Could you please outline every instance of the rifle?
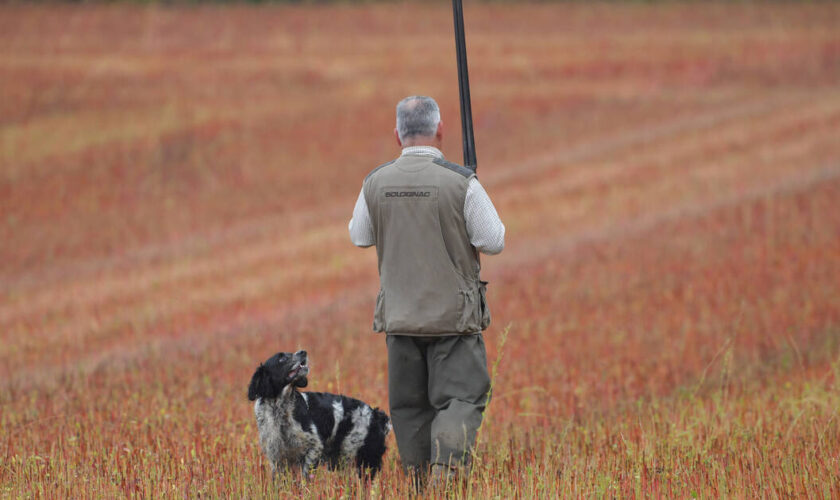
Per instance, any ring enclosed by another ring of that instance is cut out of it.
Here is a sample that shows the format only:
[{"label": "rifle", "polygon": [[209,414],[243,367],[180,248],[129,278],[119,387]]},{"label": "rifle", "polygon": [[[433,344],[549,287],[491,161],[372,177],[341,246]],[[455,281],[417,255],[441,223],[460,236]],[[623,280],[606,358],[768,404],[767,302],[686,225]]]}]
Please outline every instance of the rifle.
[{"label": "rifle", "polygon": [[462,4],[461,0],[452,0],[453,10],[459,89],[464,165],[477,171],[477,164],[475,148],[469,84]]}]

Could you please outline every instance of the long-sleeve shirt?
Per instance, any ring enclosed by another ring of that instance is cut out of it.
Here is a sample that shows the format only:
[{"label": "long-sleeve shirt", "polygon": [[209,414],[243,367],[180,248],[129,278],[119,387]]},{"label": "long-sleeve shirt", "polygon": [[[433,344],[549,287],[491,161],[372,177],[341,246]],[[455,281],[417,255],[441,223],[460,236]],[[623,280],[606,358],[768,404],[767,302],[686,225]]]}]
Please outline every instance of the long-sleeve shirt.
[{"label": "long-sleeve shirt", "polygon": [[[493,255],[500,253],[504,248],[505,227],[488,195],[476,177],[472,177],[469,181],[464,204],[464,216],[467,233],[473,246],[482,253]],[[375,244],[375,237],[363,189],[362,189],[355,204],[353,215],[348,226],[351,240],[357,247],[368,247]],[[429,146],[415,146],[403,148],[402,155],[427,155],[443,159],[443,154],[436,148]]]}]

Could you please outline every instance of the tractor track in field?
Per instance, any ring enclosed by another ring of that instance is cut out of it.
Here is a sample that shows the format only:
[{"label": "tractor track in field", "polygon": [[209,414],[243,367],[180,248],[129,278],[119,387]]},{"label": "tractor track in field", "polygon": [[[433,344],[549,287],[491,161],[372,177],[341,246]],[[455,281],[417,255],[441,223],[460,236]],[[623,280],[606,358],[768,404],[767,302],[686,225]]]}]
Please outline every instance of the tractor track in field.
[{"label": "tractor track in field", "polygon": [[738,119],[769,114],[789,106],[805,103],[813,98],[813,94],[804,94],[782,98],[775,96],[741,104],[723,109],[690,117],[679,117],[669,122],[657,124],[639,124],[639,130],[626,131],[615,136],[574,147],[539,155],[534,158],[517,163],[516,168],[496,171],[491,174],[482,176],[482,182],[490,187],[509,181],[516,180],[567,165],[589,162],[638,145],[649,144],[684,133],[705,130]]},{"label": "tractor track in field", "polygon": [[[608,153],[594,155],[588,152],[585,158],[572,153],[576,161],[559,161],[554,169],[540,171],[543,175],[538,181],[525,182],[532,197],[550,193],[555,196],[566,195],[613,184],[618,180],[625,182],[644,182],[653,174],[659,174],[663,177],[689,173],[713,163],[729,162],[747,155],[769,156],[758,149],[769,144],[775,150],[795,141],[832,141],[831,127],[836,127],[840,118],[840,93],[831,93],[822,101],[805,101],[790,99],[770,114],[765,107],[753,105],[744,107],[752,111],[764,111],[739,115],[743,120],[718,121],[712,131],[704,127],[692,128],[680,137],[675,137],[663,147],[656,147],[657,140],[632,144],[642,147],[617,159]],[[800,104],[780,119],[773,120],[782,108]],[[826,130],[822,136],[802,131]],[[510,197],[512,189],[502,191],[501,197]],[[702,131],[703,137],[692,136]],[[706,124],[712,120],[698,120]],[[548,177],[548,173],[560,174]],[[753,122],[744,123],[747,118]],[[514,191],[521,196],[519,189]]]},{"label": "tractor track in field", "polygon": [[[287,304],[271,310],[247,311],[223,322],[216,322],[210,327],[178,332],[174,337],[168,337],[172,332],[160,332],[156,335],[144,335],[134,341],[120,341],[118,345],[101,349],[95,353],[76,357],[66,366],[59,364],[49,368],[27,369],[22,367],[9,371],[6,381],[19,389],[50,382],[67,373],[71,366],[74,374],[87,374],[152,355],[159,357],[165,351],[167,356],[175,356],[183,352],[199,352],[213,345],[241,336],[243,332],[254,332],[270,330],[293,318],[297,322],[311,321],[335,309],[337,303],[346,308],[357,308],[370,304],[373,291],[368,283],[346,287],[303,304]],[[714,212],[753,202],[767,197],[791,195],[808,191],[824,183],[837,183],[840,178],[840,164],[834,163],[812,169],[805,175],[793,175],[755,186],[744,192],[723,195],[705,202],[675,207],[662,213],[646,214],[634,219],[574,233],[560,241],[553,238],[529,241],[528,252],[516,252],[493,270],[501,281],[514,280],[519,269],[537,262],[570,254],[580,247],[601,243],[636,238],[653,231],[658,227],[681,220],[704,217]]]},{"label": "tractor track in field", "polygon": [[[124,319],[113,322],[107,329],[115,331],[125,327],[151,304],[155,304],[155,314],[147,326],[140,325],[140,334],[156,330],[153,326],[160,321],[192,311],[196,305],[222,307],[246,297],[282,296],[282,290],[313,280],[304,267],[273,274],[265,270],[302,255],[329,259],[331,245],[340,245],[345,236],[343,227],[319,227],[306,233],[304,245],[284,246],[267,236],[263,221],[250,221],[216,234],[211,242],[196,236],[193,245],[210,249],[204,258],[186,255],[183,247],[146,247],[133,255],[116,258],[117,267],[109,272],[91,271],[92,280],[64,281],[31,294],[24,290],[13,304],[0,308],[0,328],[12,335],[14,325],[37,323],[39,318],[54,317],[35,337],[52,339],[71,338],[101,323],[92,317],[108,316]],[[559,243],[552,243],[556,238],[527,237],[529,250],[525,252],[507,252],[501,272],[506,268],[574,247],[585,241],[595,241],[644,231],[662,222],[697,214],[754,197],[758,193],[771,193],[789,185],[797,185],[797,175],[727,196],[718,201],[687,204],[669,208],[660,213],[644,214],[631,220],[620,220],[573,232]],[[769,114],[768,99],[742,106],[736,113],[729,109],[712,112],[690,121],[680,119],[649,134],[628,134],[632,138],[599,140],[577,151],[585,151],[589,160],[602,159],[635,145],[644,144],[726,123],[738,127],[736,120]],[[807,184],[834,176],[836,165],[805,172]],[[609,182],[609,175],[622,175],[621,169],[611,169],[606,173],[576,184],[573,189],[584,189],[591,184]],[[338,219],[345,212],[341,207],[331,207],[321,212],[300,217],[312,220],[330,220],[333,212]],[[367,257],[359,253],[344,259],[343,267],[353,269],[366,265]],[[373,277],[371,270],[357,271],[350,283]],[[777,111],[802,101],[800,95],[777,104]],[[203,290],[208,286],[224,288],[226,284],[233,286],[224,293]],[[544,158],[531,163],[544,171]],[[367,285],[357,288],[367,301]],[[571,188],[560,181],[554,183],[562,190]],[[242,240],[232,252],[230,243]],[[328,279],[333,271],[327,270],[322,279]],[[296,220],[297,227],[306,227],[306,223]],[[327,248],[326,252],[317,255],[318,248]],[[88,261],[93,268],[100,262]],[[174,291],[198,289],[189,293]],[[503,189],[499,188],[501,198],[505,198]]]},{"label": "tractor track in field", "polygon": [[[212,254],[213,249],[223,248],[227,251],[232,244],[251,248],[255,240],[266,239],[266,234],[278,233],[281,229],[276,215],[267,215],[259,218],[241,222],[232,227],[214,230],[203,234],[191,234],[174,243],[154,244],[131,250],[121,255],[75,261],[20,275],[5,275],[1,281],[18,294],[44,286],[81,280],[88,276],[100,277],[110,271],[122,272],[147,264],[151,267],[194,254]],[[605,139],[598,139],[578,147],[547,154],[540,154],[536,158],[519,163],[515,170],[494,170],[482,175],[482,183],[491,187],[506,181],[568,166],[607,158],[631,147],[652,144],[658,141],[690,132],[698,132],[739,119],[764,115],[814,98],[813,93],[783,97],[775,96],[733,107],[727,103],[721,108],[690,118],[680,117],[647,130],[623,132]],[[292,219],[283,221],[282,225],[292,225],[296,231],[309,227],[317,227],[312,233],[322,233],[320,225],[347,216],[347,204],[329,206],[321,210],[298,214]],[[303,251],[298,247],[278,250],[249,250],[260,258],[269,258],[279,254]],[[621,173],[620,169],[599,169],[597,181],[604,182]],[[581,181],[563,180],[569,188],[582,188],[595,181],[589,178]],[[320,237],[316,234],[305,239],[316,240]],[[0,326],[5,314],[0,308]],[[273,240],[266,244],[272,246]]]},{"label": "tractor track in field", "polygon": [[[584,168],[543,180],[536,186],[523,186],[510,190],[499,199],[504,203],[518,207],[510,221],[518,226],[520,237],[542,239],[542,228],[548,226],[557,227],[559,234],[570,233],[605,224],[620,223],[648,213],[653,214],[727,195],[736,196],[758,186],[787,178],[796,179],[797,175],[808,176],[811,172],[800,165],[822,165],[835,163],[840,153],[831,132],[840,125],[840,114],[835,110],[816,120],[803,122],[794,117],[781,123],[762,124],[737,141],[723,139],[717,146],[710,147],[718,138],[707,142],[692,155],[681,152],[674,156],[674,148],[664,148],[655,161],[636,156],[616,162],[625,168],[598,165],[591,174]],[[608,181],[597,173],[606,167],[616,172]],[[560,201],[553,205],[538,202],[552,198]],[[821,132],[802,133],[804,123],[807,130],[817,130]],[[590,181],[580,185],[574,183],[582,178]]]},{"label": "tractor track in field", "polygon": [[[29,271],[23,274],[8,273],[0,277],[0,281],[7,288],[23,291],[55,282],[69,281],[113,270],[135,267],[139,264],[154,263],[201,251],[205,249],[225,246],[232,242],[241,241],[245,244],[278,227],[277,216],[272,214],[255,219],[239,222],[235,226],[215,230],[202,234],[191,234],[177,242],[162,244],[152,244],[131,250],[119,255],[75,260],[35,271]],[[558,167],[573,161],[582,161],[610,155],[622,149],[689,130],[701,130],[707,128],[708,124],[741,117],[741,112],[749,115],[763,111],[777,102],[777,97],[772,97],[742,106],[740,110],[733,112],[727,104],[701,116],[688,119],[680,117],[668,123],[659,125],[656,134],[640,132],[625,132],[606,139],[598,139],[572,150],[559,151],[549,155],[541,154],[534,160],[527,160],[518,165],[516,172],[540,172],[552,167]],[[283,224],[293,223],[300,228],[346,216],[347,208],[342,205],[298,215],[291,221],[284,220]],[[482,183],[492,186],[508,178],[513,174],[496,171],[482,174]],[[694,124],[697,128],[691,129],[689,124]]]},{"label": "tractor track in field", "polygon": [[503,276],[515,274],[517,267],[571,252],[579,247],[596,243],[637,237],[667,223],[700,217],[715,211],[753,202],[767,197],[782,196],[807,191],[824,183],[836,183],[840,177],[840,163],[832,162],[810,170],[804,173],[795,173],[782,178],[758,184],[737,192],[723,194],[703,202],[696,202],[679,205],[657,213],[646,213],[634,218],[608,223],[591,229],[578,231],[559,241],[555,238],[529,238],[527,251],[519,252],[507,258],[504,266],[496,271]]}]

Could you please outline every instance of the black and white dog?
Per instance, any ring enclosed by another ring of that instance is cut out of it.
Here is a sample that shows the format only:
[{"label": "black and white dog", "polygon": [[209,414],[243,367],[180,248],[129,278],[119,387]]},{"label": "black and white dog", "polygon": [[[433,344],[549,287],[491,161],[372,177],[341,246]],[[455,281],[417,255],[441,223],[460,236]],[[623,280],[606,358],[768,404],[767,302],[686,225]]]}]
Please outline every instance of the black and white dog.
[{"label": "black and white dog", "polygon": [[254,408],[261,446],[271,464],[272,474],[284,468],[299,468],[305,475],[324,460],[332,469],[345,463],[354,463],[362,475],[368,469],[372,478],[381,467],[383,455],[386,449],[385,440],[391,428],[390,418],[384,412],[356,399],[340,395],[315,392],[299,392],[297,388],[307,387],[309,369],[305,350],[294,353],[277,353],[257,368],[251,380],[248,392],[249,400],[256,401]]}]

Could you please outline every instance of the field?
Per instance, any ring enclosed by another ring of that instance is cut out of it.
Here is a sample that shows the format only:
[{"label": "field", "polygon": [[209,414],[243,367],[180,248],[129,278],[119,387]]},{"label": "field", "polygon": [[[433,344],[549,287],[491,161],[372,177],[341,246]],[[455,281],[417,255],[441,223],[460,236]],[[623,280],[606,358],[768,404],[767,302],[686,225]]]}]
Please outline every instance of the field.
[{"label": "field", "polygon": [[[346,226],[365,173],[399,153],[392,135],[394,103],[407,94],[432,94],[442,106],[446,157],[460,162],[460,129],[450,6],[445,3],[317,6],[0,6],[0,498],[226,497],[404,497],[410,492],[391,437],[383,473],[365,490],[350,473],[321,469],[303,485],[291,477],[269,478],[245,390],[256,365],[277,350],[307,349],[313,361],[310,389],[351,394],[387,409],[385,341],[370,329],[378,283],[375,252],[352,247]],[[840,4],[579,3],[526,5],[467,3],[465,13],[480,177],[508,228],[505,252],[482,260],[494,322],[485,334],[495,384],[470,479],[446,494],[464,498],[643,497],[839,498],[840,479]]]}]

